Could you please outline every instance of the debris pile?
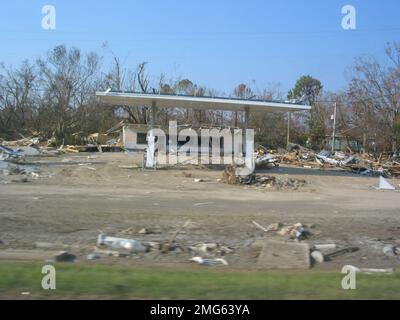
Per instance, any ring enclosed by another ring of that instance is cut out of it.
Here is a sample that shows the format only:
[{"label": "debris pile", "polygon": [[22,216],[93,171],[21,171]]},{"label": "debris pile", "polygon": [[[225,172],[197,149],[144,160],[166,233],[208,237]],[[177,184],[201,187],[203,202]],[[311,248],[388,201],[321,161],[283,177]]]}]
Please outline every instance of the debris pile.
[{"label": "debris pile", "polygon": [[[110,129],[105,133],[94,133],[87,136],[82,132],[79,132],[72,134],[75,145],[62,145],[57,149],[55,148],[55,138],[46,139],[41,134],[36,132],[30,137],[25,137],[19,140],[8,141],[0,139],[0,161],[10,157],[10,153],[14,152],[14,157],[45,155],[50,155],[62,153],[95,152],[120,152],[124,150],[123,146],[122,131],[123,122]],[[3,155],[8,153],[7,157]]]},{"label": "debris pile", "polygon": [[254,184],[256,175],[252,173],[246,176],[244,176],[237,174],[237,168],[234,166],[227,166],[224,171],[222,177],[221,182],[233,185],[240,184]]},{"label": "debris pile", "polygon": [[[97,244],[93,251],[85,257],[89,260],[98,260],[105,256],[122,257],[130,257],[134,255],[139,255],[141,256],[149,254],[153,258],[162,255],[166,255],[170,253],[186,255],[188,261],[207,266],[224,265],[229,265],[224,257],[234,252],[233,248],[221,243],[205,243],[185,244],[176,242],[178,235],[189,225],[190,221],[187,221],[176,229],[167,240],[148,241],[133,239],[113,237],[107,235],[103,233],[98,234]],[[147,228],[143,228],[136,234],[145,235],[153,234]],[[123,233],[130,232],[132,228],[123,231]]]},{"label": "debris pile", "polygon": [[318,153],[298,145],[290,145],[289,151],[280,149],[278,154],[274,157],[278,159],[279,162],[306,168],[321,168],[325,169],[330,168],[340,168],[346,171],[364,175],[371,175],[388,177],[389,176],[400,176],[400,156],[396,154],[387,154],[381,153],[376,155],[368,153],[355,153],[351,151],[347,153],[343,152],[334,152],[333,155],[330,151],[323,150]]},{"label": "debris pile", "polygon": [[261,145],[257,148],[255,156],[255,162],[256,168],[261,169],[271,167],[269,166],[275,167],[279,167],[280,160],[269,150],[263,146]]},{"label": "debris pile", "polygon": [[253,224],[260,229],[265,232],[274,232],[278,235],[282,236],[286,236],[289,239],[291,239],[299,241],[304,240],[311,236],[313,234],[308,230],[311,228],[301,223],[297,223],[292,225],[285,225],[279,222],[278,223],[274,223],[265,228],[265,227],[255,221],[252,221]]},{"label": "debris pile", "polygon": [[286,176],[273,176],[257,175],[253,173],[246,176],[242,176],[237,174],[236,167],[232,166],[227,166],[224,171],[222,177],[221,182],[233,185],[239,184],[248,185],[253,185],[256,187],[264,189],[280,190],[289,189],[296,190],[306,185],[308,181],[301,179],[297,179]]},{"label": "debris pile", "polygon": [[284,176],[256,176],[255,181],[255,185],[262,188],[269,189],[273,189],[277,190],[288,189],[296,190],[302,187],[307,184],[307,180],[291,178]]}]

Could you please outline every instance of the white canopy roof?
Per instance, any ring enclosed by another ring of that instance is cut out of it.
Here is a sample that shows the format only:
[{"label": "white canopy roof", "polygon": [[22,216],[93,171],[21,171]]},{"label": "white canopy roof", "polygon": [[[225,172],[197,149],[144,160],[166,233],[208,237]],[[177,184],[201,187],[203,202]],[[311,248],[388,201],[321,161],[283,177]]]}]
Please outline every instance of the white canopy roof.
[{"label": "white canopy roof", "polygon": [[181,108],[204,109],[235,111],[245,111],[246,107],[250,111],[264,111],[287,112],[310,110],[312,107],[288,102],[267,101],[259,100],[248,100],[229,98],[201,97],[160,94],[148,94],[121,92],[107,92],[97,92],[96,94],[103,102],[111,105],[138,106],[150,106],[155,105],[161,108]]}]

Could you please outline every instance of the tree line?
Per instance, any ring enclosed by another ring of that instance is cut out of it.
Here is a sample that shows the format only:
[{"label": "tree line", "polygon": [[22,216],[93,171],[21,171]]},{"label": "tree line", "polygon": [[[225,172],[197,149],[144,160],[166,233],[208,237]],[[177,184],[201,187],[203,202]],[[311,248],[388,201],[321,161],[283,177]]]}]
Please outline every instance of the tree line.
[{"label": "tree line", "polygon": [[[94,92],[109,89],[117,91],[131,91],[145,93],[179,94],[194,96],[227,96],[245,99],[284,100],[312,105],[312,110],[291,115],[279,113],[259,113],[251,115],[250,125],[255,128],[257,142],[269,147],[285,147],[288,121],[290,122],[292,142],[318,149],[323,148],[332,132],[333,104],[337,105],[337,133],[343,139],[358,141],[367,152],[398,151],[400,143],[400,43],[392,43],[385,46],[386,58],[384,62],[370,57],[356,58],[348,72],[350,78],[346,91],[332,92],[325,89],[321,81],[307,74],[298,79],[293,88],[285,95],[278,86],[260,90],[255,83],[246,84],[242,83],[227,93],[195,84],[189,79],[168,79],[165,74],[150,78],[146,62],[139,63],[136,68],[125,68],[118,57],[105,44],[104,48],[112,58],[111,65],[104,67],[101,56],[96,52],[84,53],[76,47],[69,48],[64,45],[57,46],[35,61],[24,60],[17,69],[0,63],[0,139],[17,139],[38,134],[45,139],[51,139],[54,145],[75,144],[77,136],[86,136],[95,132],[104,132],[122,120],[131,123],[147,124],[149,120],[149,109],[143,106],[105,106],[96,97]],[[240,127],[244,120],[240,112],[180,109],[160,109],[157,117],[159,125],[167,125],[169,120],[176,120],[181,124],[190,124],[196,126],[227,126]]]}]

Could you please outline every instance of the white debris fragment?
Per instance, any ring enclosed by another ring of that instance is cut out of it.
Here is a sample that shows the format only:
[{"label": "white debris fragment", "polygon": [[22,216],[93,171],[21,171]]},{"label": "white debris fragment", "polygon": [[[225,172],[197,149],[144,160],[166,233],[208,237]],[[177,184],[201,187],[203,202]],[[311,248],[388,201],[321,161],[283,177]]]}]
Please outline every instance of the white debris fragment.
[{"label": "white debris fragment", "polygon": [[214,258],[210,259],[199,257],[194,257],[190,259],[191,262],[195,262],[201,265],[206,265],[210,266],[219,264],[226,265],[224,266],[228,265],[228,263],[225,259],[219,258]]},{"label": "white debris fragment", "polygon": [[215,250],[218,246],[216,243],[201,243],[190,247],[189,249],[196,252],[202,253],[206,253],[209,251]]},{"label": "white debris fragment", "polygon": [[395,270],[391,268],[389,269],[385,269],[367,268],[361,268],[361,269],[351,265],[346,265],[345,268],[353,270],[353,272],[368,274],[377,274],[375,273],[382,274],[392,274],[394,271]]},{"label": "white debris fragment", "polygon": [[324,256],[321,252],[317,251],[312,251],[311,256],[314,260],[315,262],[319,263],[323,263],[325,259],[324,260]]},{"label": "white debris fragment", "polygon": [[385,178],[381,176],[379,182],[379,188],[377,189],[382,190],[396,190],[396,188],[388,182]]},{"label": "white debris fragment", "polygon": [[100,246],[104,245],[112,247],[118,249],[125,249],[133,253],[147,252],[147,248],[139,241],[131,239],[118,238],[114,237],[110,237],[105,234],[100,234],[98,237],[97,245]]},{"label": "white debris fragment", "polygon": [[314,248],[318,250],[328,250],[335,249],[337,248],[336,244],[317,244],[319,245],[315,245]]}]

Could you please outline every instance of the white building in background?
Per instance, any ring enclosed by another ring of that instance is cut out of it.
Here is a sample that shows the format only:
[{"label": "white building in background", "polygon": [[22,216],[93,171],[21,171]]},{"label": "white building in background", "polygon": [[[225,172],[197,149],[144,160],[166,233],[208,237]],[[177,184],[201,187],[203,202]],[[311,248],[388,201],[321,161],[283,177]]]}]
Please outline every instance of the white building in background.
[{"label": "white building in background", "polygon": [[147,140],[147,134],[149,130],[149,126],[140,124],[131,124],[127,125],[123,125],[123,145],[125,149],[130,150],[144,150],[146,149],[148,145]]}]

